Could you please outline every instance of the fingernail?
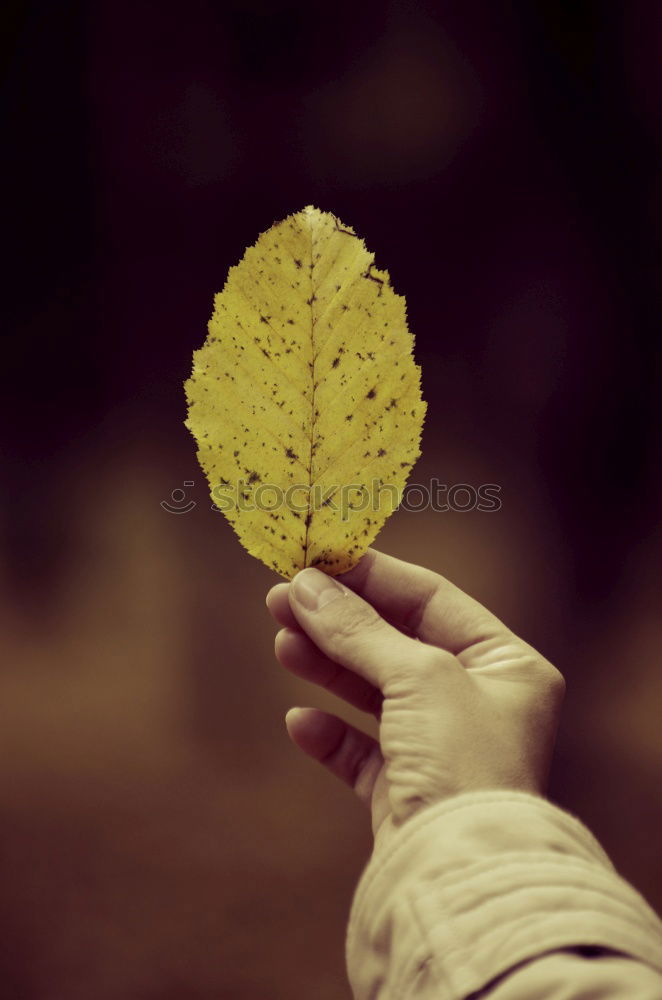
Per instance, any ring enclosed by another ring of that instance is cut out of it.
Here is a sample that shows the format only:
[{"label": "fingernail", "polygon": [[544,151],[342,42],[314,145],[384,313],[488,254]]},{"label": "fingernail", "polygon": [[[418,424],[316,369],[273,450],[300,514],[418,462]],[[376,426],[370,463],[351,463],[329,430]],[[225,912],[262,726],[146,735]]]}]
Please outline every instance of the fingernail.
[{"label": "fingernail", "polygon": [[303,607],[310,611],[318,610],[336,598],[344,596],[345,590],[333,578],[314,568],[310,568],[302,571],[294,578],[291,585],[294,589],[294,596]]},{"label": "fingernail", "polygon": [[296,718],[301,716],[301,713],[305,713],[305,709],[298,707],[293,707],[288,710],[285,716],[285,723],[287,728],[289,729],[289,725],[296,720]]}]

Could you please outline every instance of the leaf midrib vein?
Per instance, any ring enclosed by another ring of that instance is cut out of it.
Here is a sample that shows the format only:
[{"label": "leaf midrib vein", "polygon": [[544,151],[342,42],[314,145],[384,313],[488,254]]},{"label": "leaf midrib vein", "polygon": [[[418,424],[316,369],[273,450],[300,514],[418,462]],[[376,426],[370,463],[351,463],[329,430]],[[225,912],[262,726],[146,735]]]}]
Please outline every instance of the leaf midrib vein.
[{"label": "leaf midrib vein", "polygon": [[310,307],[311,363],[310,367],[311,387],[310,445],[308,473],[308,499],[306,519],[303,558],[303,568],[307,566],[310,526],[312,519],[311,498],[314,439],[315,433],[315,392],[316,388],[315,371],[315,319],[313,306],[314,298],[314,271],[315,267],[314,256],[313,223],[310,217],[308,221],[310,236],[310,293],[309,297]]}]

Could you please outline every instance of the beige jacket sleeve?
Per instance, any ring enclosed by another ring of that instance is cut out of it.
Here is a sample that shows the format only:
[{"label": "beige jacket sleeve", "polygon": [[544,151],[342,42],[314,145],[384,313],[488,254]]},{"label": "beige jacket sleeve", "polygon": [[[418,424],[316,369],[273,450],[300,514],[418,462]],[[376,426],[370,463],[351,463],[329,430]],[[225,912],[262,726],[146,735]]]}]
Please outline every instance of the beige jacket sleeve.
[{"label": "beige jacket sleeve", "polygon": [[464,1000],[579,1000],[662,1000],[662,923],[640,895],[616,873],[600,845],[579,821],[542,798],[524,793],[495,791],[463,794],[422,810],[398,829],[380,830],[372,857],[359,882],[352,905],[347,938],[348,973],[356,1000]]}]

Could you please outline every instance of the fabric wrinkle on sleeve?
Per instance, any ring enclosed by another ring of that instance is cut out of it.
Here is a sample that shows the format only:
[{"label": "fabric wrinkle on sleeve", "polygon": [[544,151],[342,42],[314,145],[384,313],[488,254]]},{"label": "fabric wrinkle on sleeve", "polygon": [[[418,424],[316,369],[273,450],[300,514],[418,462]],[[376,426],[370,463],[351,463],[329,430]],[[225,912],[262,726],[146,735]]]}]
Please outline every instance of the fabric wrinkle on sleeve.
[{"label": "fabric wrinkle on sleeve", "polygon": [[[542,798],[524,792],[488,791],[463,794],[423,810],[400,827],[378,836],[375,851],[359,882],[351,910],[347,939],[348,974],[357,999],[380,997],[461,998],[479,991],[511,970],[547,953],[588,946],[630,956],[632,968],[643,962],[651,975],[662,975],[662,924],[643,898],[614,871],[612,864],[594,837],[577,819]],[[498,997],[508,998],[507,980]]]}]

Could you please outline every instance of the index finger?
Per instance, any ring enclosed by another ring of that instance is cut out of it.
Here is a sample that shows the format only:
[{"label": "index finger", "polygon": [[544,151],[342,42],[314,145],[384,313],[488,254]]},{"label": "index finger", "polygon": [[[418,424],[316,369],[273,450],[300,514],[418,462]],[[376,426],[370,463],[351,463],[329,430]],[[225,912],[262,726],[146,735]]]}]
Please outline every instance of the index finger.
[{"label": "index finger", "polygon": [[370,548],[355,567],[338,577],[343,584],[361,596],[392,624],[426,642],[458,655],[471,646],[500,635],[509,634],[507,627],[486,608],[436,572],[404,561]]}]

